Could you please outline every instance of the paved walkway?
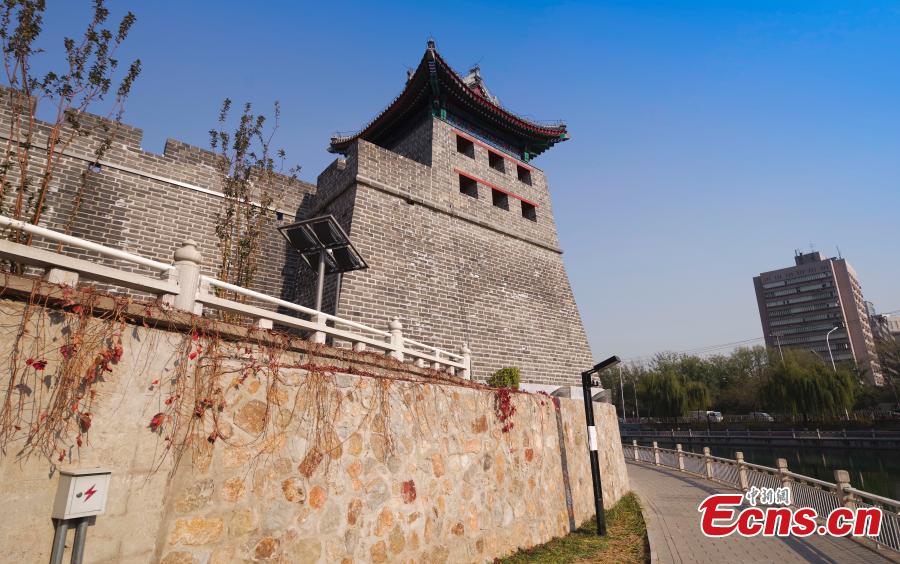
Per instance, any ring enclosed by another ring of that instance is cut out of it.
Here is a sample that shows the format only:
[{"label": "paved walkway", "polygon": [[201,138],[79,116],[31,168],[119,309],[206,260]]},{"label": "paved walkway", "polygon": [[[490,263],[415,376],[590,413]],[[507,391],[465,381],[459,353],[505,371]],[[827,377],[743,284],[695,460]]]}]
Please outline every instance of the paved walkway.
[{"label": "paved walkway", "polygon": [[717,492],[732,493],[736,491],[705,480],[671,470],[628,462],[627,467],[632,488],[639,497],[646,522],[653,563],[729,563],[774,562],[781,564],[800,562],[852,563],[872,563],[891,562],[875,552],[849,539],[814,535],[806,538],[753,537],[747,538],[736,535],[718,539],[706,538],[700,530],[698,506],[705,497]]}]

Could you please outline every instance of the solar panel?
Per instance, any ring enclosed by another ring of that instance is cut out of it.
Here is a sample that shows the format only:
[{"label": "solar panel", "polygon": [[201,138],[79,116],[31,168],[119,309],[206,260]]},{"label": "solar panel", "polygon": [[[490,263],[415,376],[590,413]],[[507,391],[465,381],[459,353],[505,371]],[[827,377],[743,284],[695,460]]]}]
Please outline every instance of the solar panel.
[{"label": "solar panel", "polygon": [[340,226],[332,215],[327,215],[309,219],[283,226],[278,228],[287,241],[289,245],[300,253],[303,260],[314,272],[318,270],[320,256],[324,251],[325,261],[325,273],[330,274],[339,273],[369,268],[367,263],[353,246],[346,233]]}]

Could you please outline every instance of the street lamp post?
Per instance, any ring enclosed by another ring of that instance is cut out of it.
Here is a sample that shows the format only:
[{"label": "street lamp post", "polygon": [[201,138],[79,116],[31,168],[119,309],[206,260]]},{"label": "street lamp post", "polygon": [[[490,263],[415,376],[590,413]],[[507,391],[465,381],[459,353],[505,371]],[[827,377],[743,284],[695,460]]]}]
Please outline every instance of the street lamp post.
[{"label": "street lamp post", "polygon": [[591,369],[582,373],[582,385],[585,407],[585,416],[588,434],[589,451],[594,495],[595,508],[597,520],[597,536],[606,536],[605,514],[603,509],[602,486],[599,467],[598,442],[593,409],[593,400],[591,389],[600,385],[599,381],[593,380],[593,376],[605,369],[620,363],[619,356],[613,356],[596,365]]},{"label": "street lamp post", "polygon": [[830,334],[837,330],[840,326],[836,326],[830,330],[826,335],[826,345],[828,349],[829,354],[833,369],[834,372],[836,372],[836,367],[832,351],[830,347],[830,343],[829,338],[830,338]]},{"label": "street lamp post", "polygon": [[625,410],[624,389],[622,375],[622,370],[620,366],[619,369],[620,391],[623,423],[625,421],[626,415]]},{"label": "street lamp post", "polygon": [[784,362],[784,359],[782,347],[780,341],[780,336],[776,333],[772,333],[772,335],[776,340],[782,363]]}]

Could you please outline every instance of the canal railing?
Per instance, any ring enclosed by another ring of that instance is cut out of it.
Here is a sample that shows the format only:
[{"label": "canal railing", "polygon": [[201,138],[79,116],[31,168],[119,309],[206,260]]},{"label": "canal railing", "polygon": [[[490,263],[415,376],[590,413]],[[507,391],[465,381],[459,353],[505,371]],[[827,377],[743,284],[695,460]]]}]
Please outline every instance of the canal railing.
[{"label": "canal railing", "polygon": [[795,507],[812,507],[822,521],[830,512],[840,507],[855,508],[880,507],[883,517],[879,535],[874,537],[850,537],[886,552],[892,560],[900,560],[900,501],[880,496],[854,488],[850,484],[849,473],[845,470],[834,470],[836,483],[832,483],[789,471],[786,458],[777,459],[775,468],[754,464],[744,461],[742,452],[737,451],[734,459],[711,456],[709,447],[704,447],[702,454],[682,450],[680,443],[673,449],[660,448],[655,441],[651,446],[640,446],[634,439],[631,444],[623,444],[623,452],[626,460],[672,469],[699,477],[746,492],[752,488],[789,488],[791,505]]},{"label": "canal railing", "polygon": [[630,429],[626,426],[620,426],[620,433],[623,440],[643,439],[671,443],[680,442],[688,444],[726,445],[738,445],[750,447],[793,447],[812,446],[824,448],[836,448],[893,449],[900,448],[900,431],[882,430],[835,430],[805,429],[775,430],[702,430],[686,429],[648,430]]},{"label": "canal railing", "polygon": [[819,439],[836,438],[882,438],[896,440],[900,439],[900,431],[882,431],[873,429],[861,430],[826,430],[812,429],[768,430],[764,431],[754,430],[696,430],[688,429],[650,430],[630,430],[626,428],[621,431],[623,435],[638,437],[654,438],[658,437],[675,438],[683,437],[688,438],[732,437],[739,438],[815,438]]}]

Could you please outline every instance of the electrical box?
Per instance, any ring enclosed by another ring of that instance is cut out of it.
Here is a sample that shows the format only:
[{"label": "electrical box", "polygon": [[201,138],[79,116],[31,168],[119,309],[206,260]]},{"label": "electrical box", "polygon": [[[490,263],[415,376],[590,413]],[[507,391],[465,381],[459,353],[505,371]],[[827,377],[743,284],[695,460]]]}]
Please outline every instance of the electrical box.
[{"label": "electrical box", "polygon": [[111,474],[110,470],[99,468],[89,468],[85,469],[61,470],[59,482],[54,503],[52,517],[64,520],[99,515],[105,511]]}]

